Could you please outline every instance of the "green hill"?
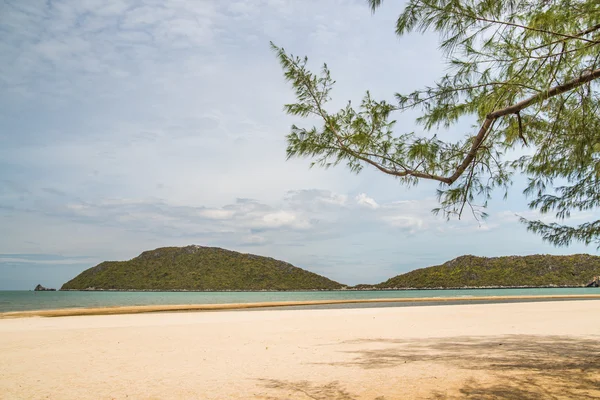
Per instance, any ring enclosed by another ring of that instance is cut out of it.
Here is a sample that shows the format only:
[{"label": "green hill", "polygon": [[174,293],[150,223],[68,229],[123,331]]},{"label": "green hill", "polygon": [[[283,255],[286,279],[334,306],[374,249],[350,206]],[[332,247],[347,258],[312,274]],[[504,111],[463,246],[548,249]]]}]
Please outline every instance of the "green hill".
[{"label": "green hill", "polygon": [[88,289],[103,290],[188,290],[192,291],[223,290],[291,290],[336,289],[341,288],[340,284],[317,274],[298,268],[288,263],[270,258],[247,254],[216,248],[196,246],[181,247],[167,247],[145,252],[129,261],[107,261],[85,271],[63,285],[61,290],[84,290]]},{"label": "green hill", "polygon": [[583,254],[564,256],[542,255],[496,257],[492,258],[478,257],[470,255],[462,256],[441,265],[418,269],[392,278],[375,286],[377,288],[444,288],[500,286],[505,287],[528,286],[534,287],[549,286],[583,286],[595,276],[600,275],[600,257]]}]

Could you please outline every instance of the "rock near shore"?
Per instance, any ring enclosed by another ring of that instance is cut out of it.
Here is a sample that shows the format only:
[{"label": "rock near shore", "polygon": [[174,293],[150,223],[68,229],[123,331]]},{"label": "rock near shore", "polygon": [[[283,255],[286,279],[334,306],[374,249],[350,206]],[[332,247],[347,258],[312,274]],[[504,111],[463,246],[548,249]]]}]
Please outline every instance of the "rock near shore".
[{"label": "rock near shore", "polygon": [[39,284],[35,287],[34,291],[56,291],[56,289],[52,288],[47,288],[43,286],[40,284]]}]

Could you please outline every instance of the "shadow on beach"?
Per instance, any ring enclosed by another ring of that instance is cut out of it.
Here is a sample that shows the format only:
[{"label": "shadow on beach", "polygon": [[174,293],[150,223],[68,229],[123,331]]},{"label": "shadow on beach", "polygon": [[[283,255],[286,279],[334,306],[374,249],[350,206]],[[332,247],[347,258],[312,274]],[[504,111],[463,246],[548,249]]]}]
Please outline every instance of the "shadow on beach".
[{"label": "shadow on beach", "polygon": [[[475,375],[462,381],[458,388],[445,388],[443,381],[426,396],[417,398],[432,399],[522,399],[531,400],[554,399],[600,399],[600,339],[551,336],[508,335],[492,337],[463,337],[415,340],[371,339],[348,341],[339,344],[345,346],[364,346],[364,349],[343,351],[354,356],[351,360],[326,364],[331,366],[370,369],[402,368],[411,367],[427,370],[427,365],[436,364],[455,370],[462,370],[466,376]],[[348,391],[337,381],[322,385],[304,381],[292,382],[265,380],[263,384],[266,388],[283,390],[288,393],[296,393],[300,398],[319,399],[353,400],[361,398]],[[400,397],[389,392],[389,399]],[[388,399],[387,395],[376,400]]]},{"label": "shadow on beach", "polygon": [[[324,384],[317,384],[307,381],[300,381],[294,382],[270,379],[262,381],[265,388],[286,392],[286,397],[274,396],[261,397],[266,400],[278,400],[294,398],[298,397],[317,400],[354,400],[359,398],[347,391],[338,381],[334,381]],[[380,396],[371,400],[385,400],[385,397]]]}]

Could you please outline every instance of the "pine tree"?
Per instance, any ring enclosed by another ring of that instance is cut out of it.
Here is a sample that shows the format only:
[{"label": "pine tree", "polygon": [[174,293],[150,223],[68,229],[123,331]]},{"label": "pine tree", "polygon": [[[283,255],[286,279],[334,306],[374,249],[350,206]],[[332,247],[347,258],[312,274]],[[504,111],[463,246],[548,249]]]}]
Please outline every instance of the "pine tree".
[{"label": "pine tree", "polygon": [[[598,83],[600,76],[600,1],[589,0],[409,0],[397,21],[396,34],[403,35],[413,32],[433,31],[438,34],[450,71],[431,86],[411,93],[396,93],[394,103],[374,99],[368,91],[358,108],[350,105],[333,113],[326,108],[334,82],[326,63],[318,74],[307,68],[308,58],[296,57],[271,43],[288,80],[295,90],[296,102],[285,106],[287,113],[301,117],[318,116],[323,126],[305,128],[294,125],[288,135],[287,157],[310,157],[315,165],[326,167],[343,163],[356,173],[367,165],[395,177],[404,184],[411,185],[423,179],[438,181],[439,208],[432,210],[447,217],[461,216],[467,207],[478,217],[486,217],[485,207],[494,190],[501,189],[506,195],[515,174],[526,174],[528,183],[525,193],[530,199],[529,206],[543,213],[553,213],[558,221],[553,223],[521,219],[529,229],[554,245],[567,245],[574,241],[600,244],[600,219],[573,226],[564,222],[573,211],[594,210],[600,205],[600,119]],[[470,135],[457,142],[442,141],[439,130],[451,128],[462,118],[475,118],[478,124]],[[393,119],[394,114],[412,109],[421,110],[416,122],[424,128],[421,135],[401,131]],[[532,155],[511,159],[511,151],[523,146],[532,149]],[[374,13],[384,0],[368,0]]]}]

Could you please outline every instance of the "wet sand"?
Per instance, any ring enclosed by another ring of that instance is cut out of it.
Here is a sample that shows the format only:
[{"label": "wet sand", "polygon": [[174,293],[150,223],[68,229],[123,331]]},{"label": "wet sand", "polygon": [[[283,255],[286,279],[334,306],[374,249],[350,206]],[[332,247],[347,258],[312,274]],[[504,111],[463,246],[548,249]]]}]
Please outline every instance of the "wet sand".
[{"label": "wet sand", "polygon": [[228,312],[147,313],[138,315],[95,315],[0,319],[0,399],[166,399],[372,399],[536,399],[559,398],[587,399],[600,398],[600,300],[550,302],[320,310],[268,310]]},{"label": "wet sand", "polygon": [[135,314],[156,312],[197,311],[240,310],[246,309],[303,306],[313,306],[361,304],[370,304],[374,305],[388,303],[453,303],[513,301],[526,301],[596,299],[600,300],[600,294],[585,294],[583,295],[562,295],[500,296],[440,297],[416,298],[397,298],[357,299],[288,301],[270,302],[242,303],[208,304],[155,305],[135,306],[119,306],[88,308],[73,308],[8,312],[0,313],[0,319],[34,317],[54,317],[96,315]]}]

